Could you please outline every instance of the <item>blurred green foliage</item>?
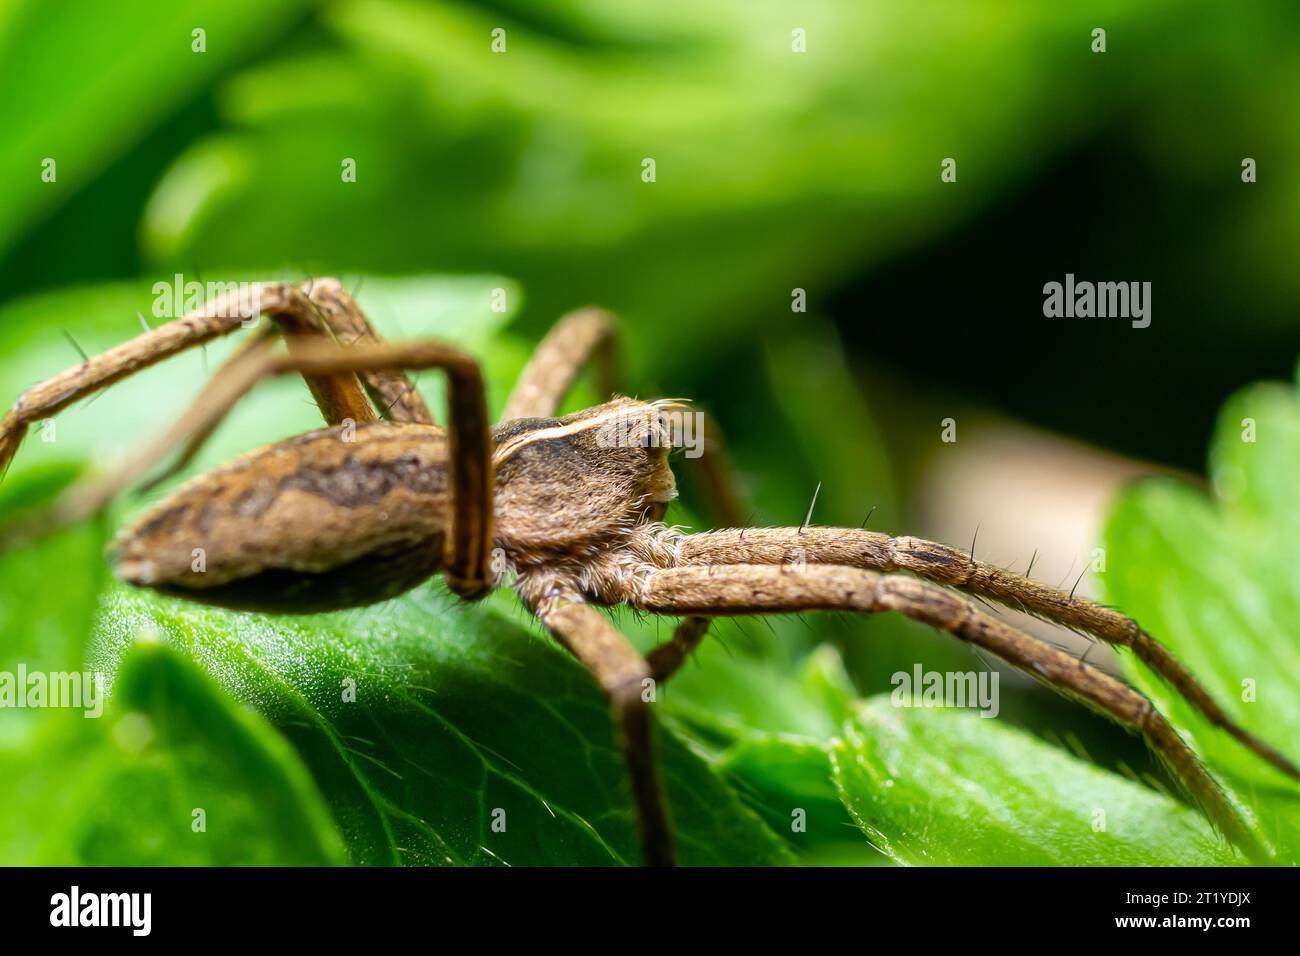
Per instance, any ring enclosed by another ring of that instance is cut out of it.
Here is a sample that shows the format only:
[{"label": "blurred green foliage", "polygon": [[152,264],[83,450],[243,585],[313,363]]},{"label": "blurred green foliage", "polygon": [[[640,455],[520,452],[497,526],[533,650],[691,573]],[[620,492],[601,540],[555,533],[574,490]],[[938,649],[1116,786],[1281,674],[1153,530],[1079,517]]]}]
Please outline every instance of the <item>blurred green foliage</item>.
[{"label": "blurred green foliage", "polygon": [[[1175,183],[1218,173],[1198,133],[1207,113],[1246,132],[1223,143],[1254,142],[1271,165],[1300,149],[1251,85],[1259,83],[1294,101],[1293,34],[1269,27],[1281,4],[1233,11],[1215,3],[889,3],[671,2],[649,12],[631,0],[457,3],[411,0],[131,3],[110,10],[89,0],[47,5],[17,0],[0,13],[0,97],[12,107],[0,135],[0,169],[9,199],[0,218],[0,251],[36,239],[1,291],[76,274],[49,255],[89,264],[106,239],[136,247],[136,270],[489,271],[514,275],[531,291],[537,324],[579,301],[598,299],[629,314],[638,360],[683,359],[735,342],[746,329],[788,321],[791,288],[809,288],[815,308],[826,306],[828,286],[866,265],[898,255],[986,207],[1070,145],[1125,116],[1147,137],[1133,161],[1168,164]],[[1280,193],[1270,170],[1258,200],[1235,214],[1270,219],[1241,231],[1250,238],[1294,234],[1299,197]],[[1255,242],[1232,245],[1232,261],[1282,280],[1288,274]],[[942,157],[958,156],[961,188],[944,190],[937,169]],[[31,236],[36,223],[70,202],[74,212],[44,235]],[[1102,24],[1112,39],[1105,58],[1090,53],[1089,31]],[[58,184],[40,181],[42,158],[59,160]],[[136,205],[113,206],[100,193],[126,192]],[[206,30],[206,52],[191,52],[193,28]],[[794,29],[805,31],[808,54],[791,52]],[[657,162],[656,182],[641,181],[644,158]],[[342,182],[343,160],[356,160],[356,182]],[[493,53],[493,29],[505,30],[506,53]],[[1194,100],[1177,88],[1190,79],[1201,92]],[[1159,42],[1169,29],[1179,30],[1180,44]]]}]

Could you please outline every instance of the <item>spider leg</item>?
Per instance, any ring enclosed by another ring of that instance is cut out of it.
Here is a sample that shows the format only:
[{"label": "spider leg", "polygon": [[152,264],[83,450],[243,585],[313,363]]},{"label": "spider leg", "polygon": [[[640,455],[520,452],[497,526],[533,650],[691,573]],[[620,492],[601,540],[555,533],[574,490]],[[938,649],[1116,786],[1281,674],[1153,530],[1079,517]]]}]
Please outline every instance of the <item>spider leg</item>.
[{"label": "spider leg", "polygon": [[[304,284],[304,289],[324,323],[339,343],[345,347],[361,344],[381,345],[383,340],[340,282],[332,278],[320,278]],[[383,369],[363,371],[361,378],[375,406],[385,418],[395,421],[435,425],[435,419],[409,377],[403,371]]]},{"label": "spider leg", "polygon": [[[595,364],[598,379],[597,388],[603,396],[611,395],[619,388],[620,366],[616,319],[609,313],[593,307],[563,316],[539,343],[511,393],[501,417],[502,422],[523,418],[545,418],[554,416],[579,375],[588,364]],[[693,408],[689,413],[701,424],[704,454],[692,462],[699,476],[702,490],[722,524],[738,526],[745,522],[745,507],[726,454],[721,432],[710,416]]]},{"label": "spider leg", "polygon": [[644,682],[652,677],[651,667],[632,644],[595,609],[575,597],[549,600],[536,613],[552,634],[593,674],[609,698],[617,728],[619,743],[627,763],[638,820],[644,864],[650,866],[669,866],[675,863],[674,842],[656,766],[653,742],[653,722],[643,692]]},{"label": "spider leg", "polygon": [[651,572],[629,584],[628,604],[657,614],[722,615],[781,613],[820,610],[848,610],[869,613],[893,611],[923,622],[1000,657],[1035,678],[1141,735],[1183,785],[1213,825],[1252,860],[1267,862],[1271,859],[1214,779],[1174,729],[1143,695],[1108,675],[975,609],[967,600],[943,587],[907,576],[895,576],[835,565],[809,565],[799,571],[768,565],[741,564],[712,567],[679,567]]},{"label": "spider leg", "polygon": [[[82,398],[168,357],[236,330],[250,317],[235,296],[226,295],[210,300],[200,310],[152,329],[26,390],[0,420],[0,475],[7,469],[31,423],[56,414]],[[291,296],[283,287],[261,288],[261,296],[274,306]]]},{"label": "spider leg", "polygon": [[[315,306],[298,287],[278,282],[255,285],[251,290],[227,293],[208,300],[201,309],[156,327],[27,389],[0,420],[0,475],[6,471],[32,422],[55,415],[79,400],[174,355],[236,331],[259,314],[267,316],[293,341],[303,337],[327,335]],[[309,379],[308,384],[327,421],[353,420],[366,422],[377,417],[354,375]]]},{"label": "spider leg", "polygon": [[677,672],[702,641],[710,625],[710,621],[707,617],[689,616],[679,623],[669,641],[657,646],[646,655],[646,660],[650,668],[653,679],[658,683],[666,682],[671,676]]},{"label": "spider leg", "polygon": [[212,400],[220,391],[226,380],[243,374],[244,370],[260,362],[274,344],[272,326],[261,326],[216,373],[184,416],[163,433],[141,447],[123,463],[108,473],[81,479],[62,492],[51,506],[30,517],[25,516],[13,524],[0,529],[0,551],[42,537],[96,514],[120,494],[145,475],[179,444],[180,452],[172,463],[141,486],[142,491],[152,488],[184,467],[198,451],[220,422],[220,417],[214,416],[195,422],[196,409]]},{"label": "spider leg", "polygon": [[1266,743],[1236,723],[1174,654],[1131,619],[1117,611],[982,562],[957,549],[913,537],[896,537],[864,530],[808,527],[709,532],[680,538],[680,563],[691,565],[730,564],[785,564],[799,560],[817,564],[834,564],[885,572],[904,570],[931,581],[1043,617],[1058,624],[1081,631],[1114,646],[1127,647],[1204,716],[1263,759],[1292,778],[1300,779],[1300,767]]},{"label": "spider leg", "polygon": [[[359,328],[378,338],[334,279],[307,282],[302,288],[281,284],[262,284],[249,293],[231,293],[207,302],[202,310],[154,329],[25,392],[14,408],[31,418],[55,413],[77,399],[180,351],[235,330],[256,313],[270,317],[272,325],[261,325],[228,361],[213,380],[236,375],[265,356],[273,343],[271,333],[279,332],[287,338],[291,352],[298,352],[302,341],[330,341],[334,335]],[[176,460],[141,488],[147,491],[188,464],[221,420],[215,417],[188,431],[181,423],[131,456],[126,463],[109,474],[85,479],[65,490],[51,507],[0,532],[0,548],[42,536],[96,513],[163,459],[178,442],[184,441]],[[355,373],[305,377],[327,424],[334,425],[347,420],[372,421],[378,417]],[[221,391],[210,384],[198,399],[200,404]],[[307,296],[314,294],[323,306]]]},{"label": "spider leg", "polygon": [[561,403],[586,365],[594,361],[597,369],[599,391],[605,395],[612,394],[618,385],[617,329],[614,319],[609,313],[592,307],[567,314],[556,323],[537,347],[512,390],[501,418],[502,422],[525,418],[548,418],[555,415]]}]

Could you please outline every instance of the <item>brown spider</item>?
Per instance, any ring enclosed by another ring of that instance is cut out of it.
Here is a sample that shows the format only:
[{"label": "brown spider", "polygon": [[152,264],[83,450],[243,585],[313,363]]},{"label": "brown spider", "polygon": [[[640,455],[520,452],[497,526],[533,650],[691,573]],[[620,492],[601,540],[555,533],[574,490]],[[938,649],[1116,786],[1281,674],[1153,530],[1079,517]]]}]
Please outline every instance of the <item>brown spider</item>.
[{"label": "brown spider", "polygon": [[[664,432],[664,405],[623,398],[563,417],[552,417],[581,369],[594,359],[607,387],[613,376],[613,324],[607,314],[589,309],[563,318],[541,343],[510,396],[501,425],[489,428],[483,381],[477,361],[448,344],[383,344],[338,281],[258,286],[261,326],[172,427],[114,473],[75,484],[48,512],[0,537],[8,545],[93,513],[179,448],[178,460],[164,474],[182,468],[234,404],[264,377],[303,374],[329,427],[269,445],[181,485],[116,536],[111,549],[117,576],[132,584],[224,607],[279,613],[312,612],[366,605],[392,597],[441,572],[459,597],[477,600],[495,586],[501,561],[515,569],[518,597],[590,672],[608,695],[627,762],[646,864],[671,864],[674,842],[653,756],[649,682],[668,680],[702,640],[710,617],[823,610],[898,611],[982,648],[1142,735],[1215,825],[1253,860],[1270,858],[1196,755],[1143,695],[1099,670],[980,612],[956,590],[1026,611],[1131,650],[1208,718],[1268,762],[1297,779],[1300,771],[1279,753],[1234,723],[1168,650],[1119,612],[995,568],[938,543],[859,530],[815,527],[732,529],[687,535],[661,523],[675,489]],[[0,422],[0,470],[8,467],[29,424],[166,357],[231,332],[256,317],[227,295],[28,389]],[[644,657],[594,606],[619,604],[683,619],[670,640]],[[440,428],[403,371],[438,368],[449,378],[449,425]],[[725,505],[734,500],[714,455],[708,481]],[[271,352],[276,332],[288,338],[288,354]]]}]

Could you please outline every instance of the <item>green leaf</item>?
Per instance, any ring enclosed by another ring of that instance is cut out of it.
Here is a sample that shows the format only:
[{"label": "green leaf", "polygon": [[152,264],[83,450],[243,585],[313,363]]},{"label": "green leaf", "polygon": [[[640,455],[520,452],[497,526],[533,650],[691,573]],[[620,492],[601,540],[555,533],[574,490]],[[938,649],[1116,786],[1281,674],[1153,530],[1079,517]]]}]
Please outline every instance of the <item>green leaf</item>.
[{"label": "green leaf", "polygon": [[876,696],[864,704],[831,751],[836,785],[849,812],[874,844],[897,862],[914,865],[1069,865],[1073,866],[1226,865],[1241,861],[1195,811],[1145,787],[1110,774],[1023,733],[974,714],[894,707],[888,696]]},{"label": "green leaf", "polygon": [[[19,551],[0,554],[0,659],[0,670],[13,673],[20,664],[31,670],[77,670],[81,665],[101,585],[107,574],[101,551],[106,532],[101,522],[89,522]],[[9,477],[0,488],[0,523],[50,502],[56,494],[82,472],[78,466],[65,462],[52,462]]]},{"label": "green leaf", "polygon": [[831,776],[828,748],[824,742],[791,735],[755,735],[731,746],[715,763],[718,770],[740,783],[741,791],[774,831],[781,833],[803,862],[815,861],[820,855],[834,852],[841,863],[881,862],[881,856],[861,838],[838,795]]},{"label": "green leaf", "polygon": [[344,845],[308,772],[287,742],[256,714],[239,707],[192,664],[162,647],[146,643],[134,646],[119,672],[109,712],[96,720],[84,720],[79,713],[46,724],[26,752],[5,752],[0,762],[14,783],[0,830],[0,851],[6,864],[76,865],[333,865],[347,862]]},{"label": "green leaf", "polygon": [[91,791],[96,795],[76,830],[80,858],[92,865],[335,865],[347,862],[347,854],[324,801],[306,768],[288,743],[259,716],[238,706],[191,662],[162,647],[145,643],[134,646],[123,662],[114,686],[111,740],[114,751]]},{"label": "green leaf", "polygon": [[[157,629],[165,641],[218,678],[231,693],[264,714],[290,739],[324,792],[356,863],[478,864],[635,863],[639,856],[622,759],[615,746],[606,702],[591,678],[556,646],[513,622],[502,607],[459,604],[439,585],[430,585],[384,605],[338,614],[285,618],[223,612],[121,588],[112,592],[101,627],[100,660],[107,671],[141,627]],[[791,859],[781,844],[706,764],[666,729],[660,735],[661,759],[684,864],[780,864]]]},{"label": "green leaf", "polygon": [[[97,522],[69,530],[24,549],[0,555],[0,671],[18,687],[20,674],[80,672],[104,574],[102,553],[103,527]],[[12,865],[35,859],[66,831],[56,795],[37,781],[60,780],[61,793],[70,793],[68,768],[78,766],[74,748],[62,746],[69,730],[87,730],[80,710],[7,706],[0,708],[0,777],[9,782],[0,792],[0,864]],[[81,469],[61,462],[9,477],[0,488],[0,521],[51,500]]]},{"label": "green leaf", "polygon": [[[803,686],[792,674],[793,668],[784,662],[730,654],[715,632],[663,690],[663,695],[674,715],[727,742],[769,734],[786,734],[821,742],[833,735],[839,723],[828,707],[828,690]],[[716,621],[710,629],[716,632],[727,626]],[[834,656],[833,649],[824,649]]]},{"label": "green leaf", "polygon": [[[1114,505],[1106,531],[1107,571],[1101,576],[1109,602],[1136,619],[1181,659],[1232,718],[1294,760],[1300,759],[1300,552],[1300,513],[1295,506],[1295,490],[1300,487],[1300,405],[1291,386],[1267,384],[1249,387],[1232,398],[1223,409],[1210,456],[1213,496],[1174,480],[1151,481],[1133,487]],[[1300,840],[1300,787],[1213,726],[1139,662],[1125,654],[1124,665],[1131,678],[1190,739],[1211,767],[1227,776],[1260,816],[1263,836],[1283,845],[1295,860]]]},{"label": "green leaf", "polygon": [[660,692],[676,722],[701,750],[712,754],[712,766],[735,784],[741,796],[806,863],[832,862],[838,865],[878,864],[883,858],[865,842],[853,839],[856,831],[839,798],[831,776],[827,743],[850,713],[855,692],[837,650],[826,644],[814,650],[797,669],[782,663],[723,655],[715,642],[700,649],[689,667]]},{"label": "green leaf", "polygon": [[[11,783],[0,795],[0,863],[49,865],[242,863],[317,864],[344,862],[343,847],[309,775],[285,742],[257,716],[239,709],[189,663],[150,646],[136,648],[122,670],[110,714],[104,712],[105,673],[83,663],[106,572],[102,551],[104,523],[96,520],[0,557],[0,635],[0,669],[7,676],[42,674],[52,687],[56,676],[75,677],[80,698],[57,705],[6,707],[0,711],[0,776]],[[82,470],[69,464],[53,464],[20,471],[0,486],[0,520],[49,500]],[[206,833],[191,829],[195,807],[211,815]]]}]

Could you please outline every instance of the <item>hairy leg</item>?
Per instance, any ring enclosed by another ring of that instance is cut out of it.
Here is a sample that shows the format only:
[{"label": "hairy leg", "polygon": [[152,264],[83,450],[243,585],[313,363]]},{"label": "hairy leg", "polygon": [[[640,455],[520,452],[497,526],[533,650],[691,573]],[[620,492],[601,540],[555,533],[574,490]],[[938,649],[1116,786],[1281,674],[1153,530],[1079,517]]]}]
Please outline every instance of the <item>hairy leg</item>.
[{"label": "hairy leg", "polygon": [[689,616],[679,623],[670,640],[654,648],[646,657],[651,670],[651,675],[657,683],[663,683],[679,670],[703,639],[711,623],[707,617]]},{"label": "hairy leg", "polygon": [[[209,301],[201,310],[151,330],[25,392],[14,408],[15,421],[24,422],[56,413],[74,401],[177,353],[240,328],[258,314],[268,317],[271,324],[261,323],[218,373],[213,381],[238,375],[239,370],[256,366],[270,351],[275,333],[285,336],[292,354],[300,351],[304,343],[330,341],[339,333],[359,324],[367,330],[369,326],[335,280],[326,279],[298,286],[265,283],[246,293],[232,292]],[[175,462],[144,486],[147,490],[185,466],[214,430],[220,419],[214,419],[187,433],[173,429],[141,447],[113,472],[81,480],[68,489],[49,508],[0,531],[0,548],[7,548],[44,535],[93,515],[145,474],[171,451],[182,435],[185,442]],[[326,424],[377,420],[377,414],[354,372],[305,377]],[[11,456],[22,434],[20,429],[7,453]],[[4,429],[0,426],[0,453],[5,453]],[[308,297],[312,291],[321,303]]]},{"label": "hairy leg", "polygon": [[653,722],[643,694],[644,681],[651,677],[650,667],[633,645],[596,610],[575,597],[552,599],[536,610],[539,618],[563,645],[589,669],[609,698],[616,724],[619,743],[627,764],[638,820],[644,865],[669,866],[675,863],[673,836],[658,777],[653,742]]},{"label": "hairy leg", "polygon": [[[236,331],[260,315],[267,316],[293,342],[329,335],[316,306],[298,286],[279,283],[260,284],[247,293],[230,293],[210,299],[201,309],[152,329],[26,390],[0,420],[0,474],[6,471],[32,422],[58,414],[70,405],[114,383],[181,352]],[[377,417],[354,374],[309,379],[308,384],[327,422],[372,420]]]},{"label": "hairy leg", "polygon": [[[6,470],[31,423],[55,415],[73,403],[111,384],[178,353],[239,329],[251,316],[237,296],[227,295],[208,301],[202,309],[148,331],[26,390],[0,421],[0,473]],[[264,306],[281,307],[300,295],[290,287],[263,287]]]},{"label": "hairy leg", "polygon": [[1209,819],[1234,844],[1255,861],[1269,861],[1269,856],[1192,750],[1146,698],[1118,680],[973,608],[967,600],[944,588],[904,575],[885,575],[856,568],[830,565],[809,565],[798,571],[769,565],[743,564],[711,567],[681,567],[651,572],[629,585],[628,603],[654,613],[696,615],[727,615],[835,610],[875,613],[893,611],[921,621],[1001,657],[1019,669],[1141,735],[1184,786]]},{"label": "hairy leg", "polygon": [[601,309],[588,308],[565,315],[555,324],[535,350],[513,389],[501,418],[502,422],[524,418],[548,418],[555,415],[561,403],[584,368],[594,360],[599,378],[598,387],[603,395],[613,394],[617,386],[618,367],[615,319]]},{"label": "hairy leg", "polygon": [[[341,345],[348,348],[358,344],[382,344],[383,340],[340,282],[332,278],[321,278],[304,283],[304,290],[316,308],[322,321]],[[435,419],[409,377],[401,370],[374,370],[361,373],[361,379],[380,414],[389,420],[434,425]]]},{"label": "hairy leg", "polygon": [[[116,497],[144,476],[183,440],[185,444],[178,459],[143,487],[152,487],[183,467],[215,429],[218,419],[187,433],[179,429],[182,419],[167,431],[136,450],[125,462],[106,474],[91,476],[78,481],[62,492],[49,508],[0,530],[0,551],[27,541],[34,540],[97,514]],[[244,368],[260,363],[274,345],[270,328],[264,327],[239,349],[217,373],[195,402],[202,402],[215,385]]]},{"label": "hairy leg", "polygon": [[1295,779],[1300,779],[1300,769],[1280,752],[1235,723],[1180,661],[1134,621],[1115,610],[973,559],[963,551],[913,537],[896,537],[864,530],[810,527],[714,531],[680,538],[680,563],[689,565],[772,564],[808,563],[841,565],[884,572],[907,571],[932,582],[949,586],[1089,634],[1109,644],[1128,648],[1201,713],[1263,759]]}]

